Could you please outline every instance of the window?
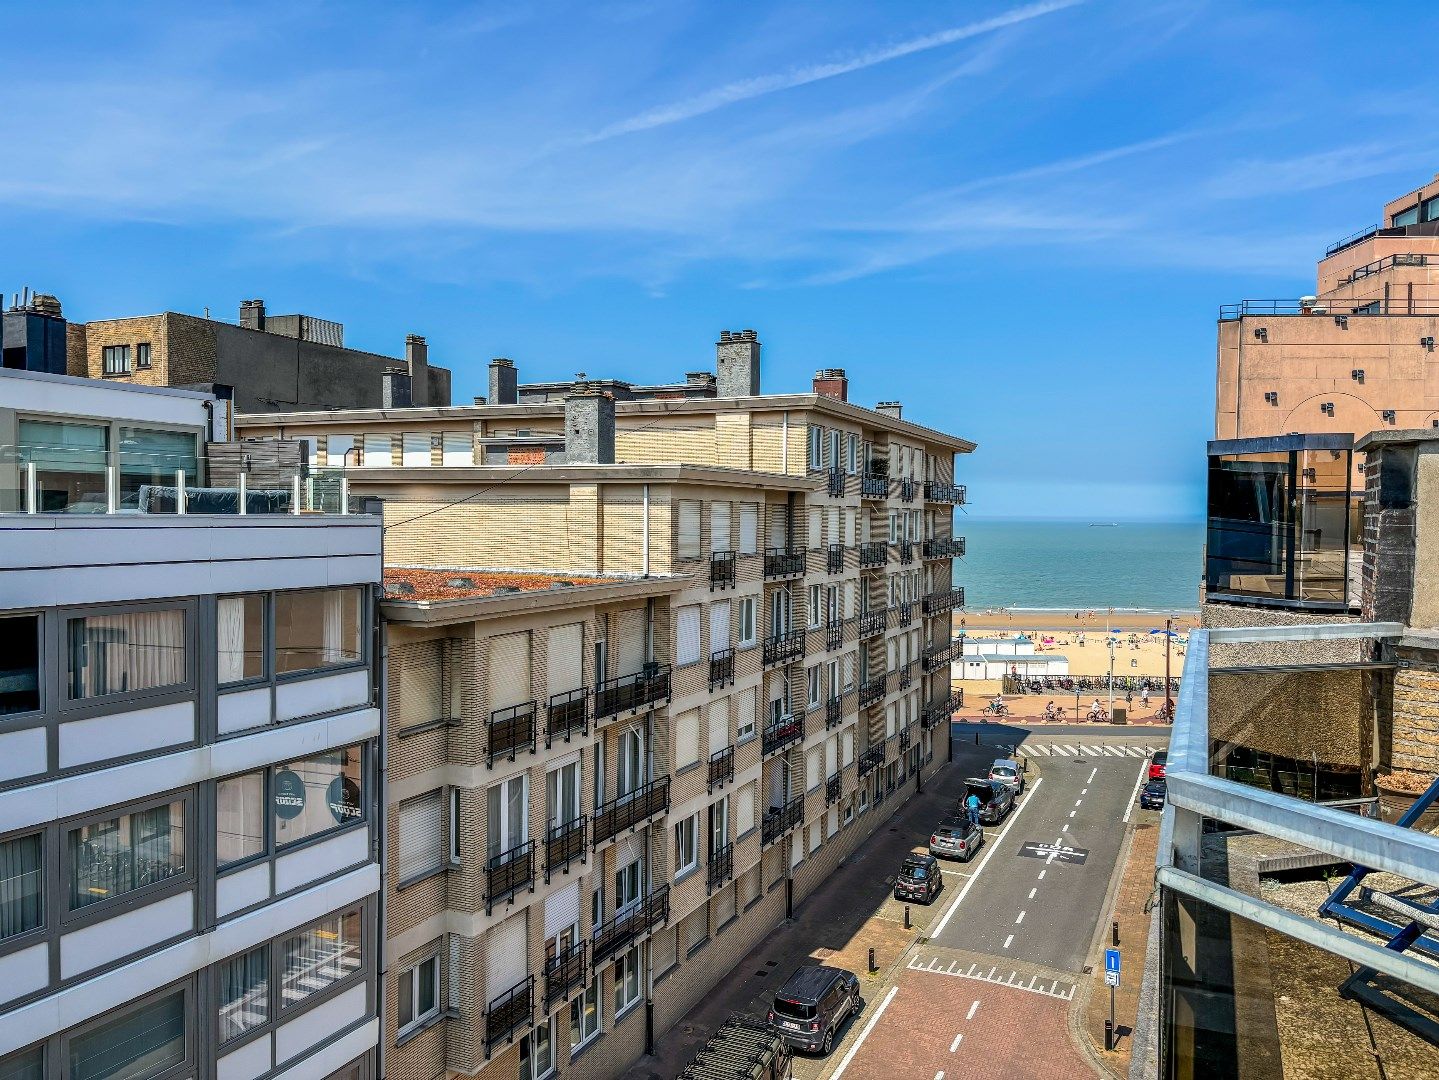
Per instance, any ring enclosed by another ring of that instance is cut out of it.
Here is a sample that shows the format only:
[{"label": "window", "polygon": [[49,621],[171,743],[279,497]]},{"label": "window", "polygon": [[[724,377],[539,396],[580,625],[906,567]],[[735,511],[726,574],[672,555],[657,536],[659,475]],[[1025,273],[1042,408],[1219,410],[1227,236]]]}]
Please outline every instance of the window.
[{"label": "window", "polygon": [[353,663],[362,659],[362,588],[349,586],[320,589],[284,591],[275,594],[275,669],[277,674],[294,673]]},{"label": "window", "polygon": [[1425,200],[1421,206],[1421,218],[1423,222],[1429,222],[1439,219],[1439,195]]},{"label": "window", "polygon": [[758,550],[758,503],[740,503],[739,508],[739,546],[737,550],[739,554],[756,554]]},{"label": "window", "polygon": [[402,971],[399,976],[397,990],[398,1032],[402,1035],[440,1012],[440,964],[438,955],[429,957],[417,964]]},{"label": "window", "polygon": [[39,617],[34,614],[0,618],[0,716],[36,711],[40,708],[39,677]]},{"label": "window", "polygon": [[822,701],[821,683],[822,667],[818,665],[806,669],[807,695],[808,708],[816,708]]},{"label": "window", "polygon": [[539,1080],[550,1075],[554,1071],[555,1063],[553,1032],[554,1018],[548,1018],[521,1040],[519,1054],[520,1059],[519,1076],[520,1080]]},{"label": "window", "polygon": [[598,979],[592,979],[584,993],[570,1002],[570,1037],[572,1054],[599,1033],[600,1020],[598,1006]]},{"label": "window", "polygon": [[754,827],[756,794],[758,789],[758,781],[753,781],[739,791],[735,798],[735,832],[737,837],[742,837],[749,833]]},{"label": "window", "polygon": [[1392,216],[1392,227],[1400,227],[1410,225],[1417,224],[1419,219],[1419,206],[1416,204]]},{"label": "window", "polygon": [[711,552],[721,552],[731,550],[731,504],[726,501],[717,501],[711,504],[710,512],[711,526]]},{"label": "window", "polygon": [[216,785],[216,865],[221,868],[250,858],[263,852],[265,847],[264,826],[264,800],[265,778],[263,771],[247,774],[218,781]]},{"label": "window", "polygon": [[700,660],[701,647],[700,632],[700,605],[688,605],[678,609],[676,613],[676,666],[683,666],[696,663]]},{"label": "window", "polygon": [[676,555],[680,558],[696,558],[700,556],[701,533],[701,503],[697,500],[682,500],[678,501],[677,514],[678,540]]},{"label": "window", "polygon": [[357,745],[277,767],[272,777],[271,795],[274,837],[276,847],[282,847],[350,825],[364,819],[363,760],[362,748]]},{"label": "window", "polygon": [[388,467],[392,464],[392,439],[390,435],[376,434],[364,434],[362,438],[363,455],[361,463],[365,468]]},{"label": "window", "polygon": [[266,1023],[269,1018],[269,946],[262,946],[249,952],[223,961],[218,967],[219,989],[219,1038],[222,1043]]},{"label": "window", "polygon": [[632,909],[638,905],[642,898],[642,864],[638,860],[616,871],[615,876],[615,885],[614,910],[616,915]]},{"label": "window", "polygon": [[528,774],[521,774],[487,789],[487,859],[494,859],[523,845],[529,838],[528,813]]},{"label": "window", "polygon": [[185,611],[178,609],[155,609],[73,618],[68,621],[68,687],[72,701],[183,684],[187,671]]},{"label": "window", "polygon": [[738,600],[739,624],[738,641],[739,647],[752,647],[755,643],[755,606],[756,602],[754,597],[743,597]]},{"label": "window", "polygon": [[354,455],[355,447],[355,437],[351,435],[338,435],[332,434],[327,437],[326,443],[327,449],[326,462],[329,467],[343,467],[350,465],[358,464],[358,458]]},{"label": "window", "polygon": [[102,370],[104,375],[116,375],[127,374],[131,371],[130,358],[130,347],[126,345],[115,345],[113,346],[105,346],[102,351]]},{"label": "window", "polygon": [[829,433],[829,444],[828,467],[836,469],[841,467],[841,452],[843,433],[832,429]]},{"label": "window", "polygon": [[811,425],[807,430],[808,434],[807,446],[808,450],[808,465],[811,470],[819,470],[823,468],[822,455],[822,429]]},{"label": "window", "polygon": [[449,790],[448,850],[449,858],[452,864],[458,865],[462,862],[460,837],[461,833],[461,788],[454,787]]},{"label": "window", "polygon": [[443,792],[438,789],[400,803],[398,810],[398,825],[396,869],[399,883],[404,884],[444,868],[447,854],[444,826],[445,802]]},{"label": "window", "polygon": [[698,848],[697,844],[698,814],[685,818],[675,826],[675,873],[676,879],[698,867]]},{"label": "window", "polygon": [[217,654],[218,680],[221,686],[265,676],[264,599],[262,594],[234,595],[217,597]]},{"label": "window", "polygon": [[442,464],[448,467],[469,466],[474,464],[473,434],[469,432],[444,432],[442,436]]},{"label": "window", "polygon": [[821,599],[822,593],[820,585],[815,584],[808,586],[808,626],[815,629],[821,625],[822,604]]},{"label": "window", "polygon": [[289,1008],[310,996],[360,971],[362,966],[362,912],[357,908],[327,918],[308,928],[283,939],[281,949],[280,1005],[282,1009]]},{"label": "window", "polygon": [[756,724],[756,690],[752,688],[740,693],[737,708],[737,730],[736,739],[738,743],[754,737]]},{"label": "window", "polygon": [[45,1080],[45,1046],[39,1045],[26,1050],[17,1052],[0,1059],[0,1080]]},{"label": "window", "polygon": [[547,802],[550,826],[563,826],[576,822],[580,816],[581,760],[576,759],[547,773]]},{"label": "window", "polygon": [[727,600],[711,603],[709,614],[709,642],[711,653],[718,652],[731,647],[731,603]]},{"label": "window", "polygon": [[68,910],[75,911],[185,873],[186,869],[185,820],[185,803],[178,800],[151,808],[135,811],[85,825],[69,832],[67,845],[69,896]]},{"label": "window", "polygon": [[39,833],[0,841],[0,941],[40,928],[44,922],[44,875],[43,838]]},{"label": "window", "polygon": [[129,1080],[162,1072],[184,1062],[187,1055],[186,1013],[187,1007],[185,991],[181,988],[128,1009],[116,1018],[90,1028],[68,1040],[68,1080]]},{"label": "window", "polygon": [[848,473],[852,475],[856,473],[858,469],[859,447],[859,436],[855,433],[849,433],[847,440],[846,468]]},{"label": "window", "polygon": [[617,788],[616,795],[623,796],[632,793],[649,780],[647,773],[643,732],[631,729],[622,733],[619,740],[618,755],[616,764]]},{"label": "window", "polygon": [[151,343],[138,343],[135,347],[136,351],[135,360],[135,365],[137,369],[147,369],[151,368]]},{"label": "window", "polygon": [[711,857],[722,851],[729,842],[729,797],[726,796],[709,807],[710,839],[710,851]]},{"label": "window", "polygon": [[674,728],[675,734],[673,738],[676,770],[683,769],[698,763],[699,759],[700,735],[699,728],[701,711],[697,708],[682,713],[675,719]]},{"label": "window", "polygon": [[402,464],[406,467],[428,467],[431,463],[431,436],[425,432],[418,433],[403,433],[402,438]]},{"label": "window", "polygon": [[617,1018],[639,1001],[639,949],[635,948],[620,957],[614,967],[614,1012]]}]

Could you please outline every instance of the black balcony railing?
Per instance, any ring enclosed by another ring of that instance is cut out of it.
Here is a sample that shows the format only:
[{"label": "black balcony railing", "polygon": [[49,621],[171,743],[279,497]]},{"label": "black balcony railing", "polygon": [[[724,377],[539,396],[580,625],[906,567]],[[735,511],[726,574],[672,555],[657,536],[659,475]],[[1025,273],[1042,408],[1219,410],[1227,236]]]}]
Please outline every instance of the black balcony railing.
[{"label": "black balcony railing", "polygon": [[555,739],[560,739],[569,742],[574,734],[584,735],[587,729],[588,689],[582,688],[551,695],[547,707],[546,748],[550,747]]},{"label": "black balcony railing", "polygon": [[836,618],[828,622],[825,627],[825,643],[826,651],[834,651],[842,648],[844,635],[844,621]]},{"label": "black balcony railing", "polygon": [[934,671],[948,664],[959,654],[958,650],[962,643],[960,639],[954,639],[925,649],[922,654],[922,665],[925,672]]},{"label": "black balcony railing", "polygon": [[803,797],[795,797],[782,807],[772,806],[767,810],[762,820],[762,845],[767,846],[777,840],[786,832],[804,822]]},{"label": "black balcony railing", "polygon": [[922,555],[924,559],[941,559],[959,557],[964,557],[966,550],[966,542],[964,537],[946,539],[928,539],[923,542]]},{"label": "black balcony railing", "polygon": [[643,671],[606,680],[598,684],[595,691],[595,715],[597,719],[640,708],[669,698],[671,669],[667,666],[652,665]]},{"label": "black balcony railing", "polygon": [[735,754],[735,746],[729,746],[711,754],[708,760],[708,787],[710,792],[734,778],[735,768],[734,762]]},{"label": "black balcony railing", "polygon": [[844,497],[846,484],[843,470],[836,468],[828,470],[828,494],[833,497]]},{"label": "black balcony railing", "polygon": [[842,720],[842,699],[838,696],[832,696],[825,703],[826,730],[839,726]]},{"label": "black balcony railing", "polygon": [[858,760],[858,773],[861,777],[866,775],[878,767],[884,764],[885,758],[885,744],[881,742],[876,744],[861,754]]},{"label": "black balcony railing", "polygon": [[586,956],[589,943],[582,940],[546,959],[544,969],[546,1013],[552,1011],[555,1005],[569,996],[571,992],[583,986],[586,981],[587,969]]},{"label": "black balcony railing", "polygon": [[882,542],[866,542],[859,545],[859,564],[861,568],[868,568],[882,566],[886,564],[888,556],[888,545]]},{"label": "black balcony railing", "polygon": [[795,551],[777,548],[766,549],[764,556],[763,573],[765,578],[773,578],[803,575],[806,569],[806,552],[802,550]]},{"label": "black balcony railing", "polygon": [[861,497],[866,498],[884,499],[888,497],[889,489],[889,478],[883,475],[863,474],[861,478]]},{"label": "black balcony railing", "polygon": [[901,756],[908,752],[911,748],[911,742],[912,738],[910,726],[906,726],[900,730],[898,743],[899,747],[899,752]]},{"label": "black balcony railing", "polygon": [[669,790],[670,778],[666,776],[651,781],[631,792],[608,801],[597,808],[593,817],[592,832],[592,844],[596,846],[616,836],[626,828],[634,828],[653,816],[667,810],[669,805]]},{"label": "black balcony railing", "polygon": [[716,687],[734,683],[735,650],[731,647],[718,650],[710,654],[709,663],[709,689],[713,691]]},{"label": "black balcony railing", "polygon": [[907,625],[913,620],[915,605],[913,601],[903,601],[896,605],[894,609],[896,613],[896,626],[902,626]]},{"label": "black balcony railing", "polygon": [[966,486],[940,481],[926,481],[924,485],[924,497],[927,501],[963,504],[966,500]]},{"label": "black balcony railing", "polygon": [[492,766],[497,758],[508,757],[512,762],[520,751],[535,749],[536,704],[533,700],[522,704],[492,711],[488,726],[488,764]]},{"label": "black balcony railing", "polygon": [[736,553],[731,550],[712,552],[710,562],[710,589],[733,587],[736,583]]},{"label": "black balcony railing", "polygon": [[913,479],[901,479],[898,483],[898,492],[899,496],[902,501],[910,502],[915,500],[917,493],[918,483]]},{"label": "black balcony railing", "polygon": [[843,569],[843,557],[844,549],[842,544],[832,543],[826,547],[826,573],[840,573]]},{"label": "black balcony railing", "polygon": [[594,929],[592,940],[592,966],[596,968],[646,932],[668,921],[670,885],[662,885],[642,901],[619,913],[610,920]]},{"label": "black balcony railing", "polygon": [[494,905],[512,897],[515,893],[526,887],[533,889],[535,843],[531,840],[504,851],[491,855],[486,865],[486,892],[485,899],[486,913],[489,914]]},{"label": "black balcony railing", "polygon": [[924,597],[922,603],[923,613],[927,616],[941,613],[964,605],[964,590],[961,586],[949,590],[932,593]]},{"label": "black balcony railing", "polygon": [[863,639],[884,631],[887,624],[888,609],[881,608],[861,613],[858,618],[858,638]]},{"label": "black balcony railing", "polygon": [[949,722],[954,713],[963,707],[963,689],[954,691],[946,697],[924,706],[921,716],[921,726],[927,730]]},{"label": "black balcony railing", "polygon": [[733,878],[733,864],[734,848],[732,843],[727,843],[720,850],[710,852],[707,877],[708,888],[710,893]]},{"label": "black balcony railing", "polygon": [[859,703],[861,707],[867,707],[874,704],[883,699],[887,690],[887,676],[878,676],[861,683],[859,690]]},{"label": "black balcony railing", "polygon": [[509,1040],[531,1023],[534,1003],[534,976],[529,976],[490,1001],[485,1015],[485,1031],[486,1055],[490,1055],[497,1044]]},{"label": "black balcony railing", "polygon": [[837,802],[841,797],[842,783],[842,775],[838,772],[827,778],[826,783],[825,800],[827,805]]},{"label": "black balcony railing", "polygon": [[909,564],[913,562],[914,558],[914,545],[912,541],[904,540],[900,540],[897,545],[899,562],[902,564]]},{"label": "black balcony railing", "polygon": [[796,629],[782,632],[768,637],[764,639],[762,651],[762,661],[764,665],[792,662],[802,657],[804,652],[804,631]]},{"label": "black balcony railing", "polygon": [[546,829],[545,850],[545,879],[547,883],[553,873],[567,871],[571,863],[577,860],[583,861],[586,849],[587,817],[581,816],[575,820],[551,825]]},{"label": "black balcony railing", "polygon": [[905,664],[898,669],[898,687],[901,691],[908,689],[912,686],[913,678],[913,662]]},{"label": "black balcony railing", "polygon": [[762,735],[762,754],[767,756],[780,750],[793,743],[800,741],[804,738],[804,716],[783,716],[765,728]]}]

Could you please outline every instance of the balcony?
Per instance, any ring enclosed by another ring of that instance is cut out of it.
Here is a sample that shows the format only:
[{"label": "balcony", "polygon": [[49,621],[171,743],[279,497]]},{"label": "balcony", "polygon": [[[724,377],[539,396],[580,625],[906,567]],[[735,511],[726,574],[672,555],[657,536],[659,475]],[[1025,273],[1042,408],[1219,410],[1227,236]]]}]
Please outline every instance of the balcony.
[{"label": "balcony", "polygon": [[861,498],[876,499],[887,499],[889,492],[889,479],[886,475],[867,474],[861,475]]},{"label": "balcony", "polygon": [[574,735],[584,735],[587,730],[588,689],[582,687],[550,696],[547,708],[546,745],[547,750],[557,738],[569,742]]},{"label": "balcony", "polygon": [[797,629],[782,632],[765,638],[762,647],[762,663],[766,666],[779,663],[790,663],[803,657],[805,632]]},{"label": "balcony", "polygon": [[911,662],[905,664],[898,669],[898,689],[901,691],[909,689],[912,685],[913,679],[913,670],[914,664]]},{"label": "balcony", "polygon": [[727,843],[719,850],[710,853],[707,874],[708,889],[711,894],[717,889],[733,878],[733,865],[734,847],[732,843]]},{"label": "balcony", "polygon": [[867,542],[859,544],[859,564],[861,568],[883,567],[888,561],[888,545],[882,542]]},{"label": "balcony", "polygon": [[642,935],[668,921],[670,885],[661,886],[642,901],[617,914],[609,921],[595,928],[592,940],[592,968],[596,968],[629,945]]},{"label": "balcony", "polygon": [[938,614],[951,610],[956,607],[962,607],[964,603],[964,587],[957,587],[950,590],[932,593],[924,597],[922,603],[923,614],[927,616]]},{"label": "balcony", "polygon": [[545,850],[545,882],[549,881],[551,875],[558,872],[567,872],[570,864],[576,860],[584,861],[588,818],[583,815],[573,821],[551,825],[546,829]]},{"label": "balcony", "polygon": [[777,721],[767,726],[762,733],[762,755],[767,756],[777,752],[794,743],[801,741],[804,737],[804,716],[783,716]]},{"label": "balcony", "polygon": [[963,504],[966,500],[966,486],[938,481],[926,481],[924,485],[924,497],[926,501],[956,504]]},{"label": "balcony", "polygon": [[902,540],[897,543],[899,563],[903,565],[912,563],[914,560],[914,545],[912,541]]},{"label": "balcony", "polygon": [[899,732],[898,738],[899,752],[901,756],[908,752],[911,748],[912,744],[912,735],[910,726],[906,725]]},{"label": "balcony", "polygon": [[913,621],[915,609],[915,605],[913,601],[903,601],[895,606],[896,618],[895,626],[903,626],[907,625]]},{"label": "balcony", "polygon": [[708,762],[708,790],[711,794],[715,788],[733,780],[735,771],[734,761],[735,753],[735,746],[728,746],[710,755]]},{"label": "balcony", "polygon": [[949,722],[955,712],[963,708],[964,700],[963,690],[959,689],[954,691],[947,697],[924,706],[921,718],[921,726],[927,730]]},{"label": "balcony", "polygon": [[511,898],[520,890],[528,887],[533,891],[535,842],[531,840],[489,857],[486,867],[486,890],[485,901],[486,915],[490,914],[494,905]]},{"label": "balcony", "polygon": [[543,971],[545,983],[545,1002],[546,1012],[551,1012],[556,1005],[585,984],[587,971],[586,955],[588,950],[588,942],[578,941],[562,952],[546,959]]},{"label": "balcony", "polygon": [[826,624],[825,629],[825,643],[826,651],[834,651],[842,648],[844,633],[844,622],[837,619]]},{"label": "balcony", "polygon": [[860,755],[858,762],[858,774],[862,777],[885,763],[885,743],[881,742],[871,747]]},{"label": "balcony", "polygon": [[887,622],[888,609],[882,608],[861,613],[858,618],[858,636],[861,640],[883,632],[886,628]]},{"label": "balcony", "polygon": [[515,760],[518,753],[523,750],[534,751],[536,739],[536,702],[530,701],[522,704],[493,711],[487,725],[488,735],[488,764],[491,768],[497,758],[506,757],[511,761]]},{"label": "balcony", "polygon": [[515,1035],[531,1024],[534,1000],[534,976],[529,976],[489,1002],[485,1017],[485,1041],[487,1058],[493,1051],[495,1046],[501,1042],[512,1041]]},{"label": "balcony", "polygon": [[927,673],[947,665],[959,655],[959,648],[962,644],[962,639],[953,639],[946,642],[925,649],[922,654],[922,668]]},{"label": "balcony", "polygon": [[862,708],[875,704],[883,699],[887,691],[887,676],[880,676],[861,683],[859,691],[859,703]]},{"label": "balcony", "polygon": [[657,665],[650,665],[648,670],[603,681],[595,689],[595,714],[597,719],[639,709],[666,700],[670,697],[670,684],[671,668],[667,665],[662,667]]},{"label": "balcony", "polygon": [[1431,316],[1439,313],[1439,302],[1432,300],[1414,300],[1406,294],[1384,298],[1317,301],[1309,298],[1260,300],[1248,300],[1237,303],[1221,305],[1219,316],[1220,321],[1231,321],[1248,316],[1282,317],[1287,316],[1309,317],[1320,316],[1398,316]]},{"label": "balcony", "polygon": [[844,471],[836,468],[828,470],[827,489],[829,497],[844,497],[846,484]]},{"label": "balcony", "polygon": [[795,797],[782,807],[772,806],[767,810],[762,820],[762,846],[767,846],[776,841],[788,831],[803,823],[804,817],[803,797]]},{"label": "balcony", "polygon": [[844,550],[843,545],[833,543],[826,546],[826,572],[832,574],[842,572],[844,560],[843,556]]},{"label": "balcony", "polygon": [[802,550],[795,551],[771,547],[764,552],[763,575],[767,579],[790,577],[804,575],[806,568],[806,552]]},{"label": "balcony", "polygon": [[670,778],[666,776],[646,783],[634,791],[611,800],[598,807],[593,817],[592,844],[596,849],[602,843],[617,836],[622,830],[636,828],[655,815],[663,813],[668,810]]},{"label": "balcony", "polygon": [[731,647],[711,652],[709,660],[709,669],[708,684],[711,691],[723,686],[727,683],[732,685],[735,677],[734,671],[735,665],[735,650]]},{"label": "balcony", "polygon": [[927,559],[947,559],[965,556],[966,542],[964,537],[947,539],[930,539],[923,541],[922,550],[922,558]]},{"label": "balcony", "polygon": [[825,788],[825,802],[827,806],[840,800],[842,791],[842,774],[837,772],[827,778]]},{"label": "balcony", "polygon": [[736,586],[736,553],[732,550],[712,552],[710,562],[710,591]]},{"label": "balcony", "polygon": [[901,502],[914,502],[914,497],[919,494],[919,485],[918,481],[912,480],[901,480],[899,483],[899,497]]},{"label": "balcony", "polygon": [[838,696],[832,696],[826,701],[825,710],[826,731],[838,726],[842,723],[842,698]]}]

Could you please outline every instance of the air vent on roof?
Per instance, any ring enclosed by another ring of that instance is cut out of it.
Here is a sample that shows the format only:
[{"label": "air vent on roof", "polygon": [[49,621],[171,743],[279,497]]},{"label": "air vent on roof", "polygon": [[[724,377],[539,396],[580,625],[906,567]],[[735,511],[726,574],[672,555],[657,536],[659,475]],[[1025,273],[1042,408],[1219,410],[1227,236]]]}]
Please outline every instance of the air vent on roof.
[{"label": "air vent on roof", "polygon": [[506,585],[497,587],[494,591],[497,594],[507,594],[518,593],[522,591],[519,587],[515,586]]},{"label": "air vent on roof", "polygon": [[573,587],[574,583],[570,581],[560,580],[551,583],[550,588],[553,589],[559,589]]},{"label": "air vent on roof", "polygon": [[474,588],[476,583],[473,577],[461,576],[447,578],[445,582],[446,586],[452,588]]},{"label": "air vent on roof", "polygon": [[403,581],[384,582],[383,588],[385,595],[412,595],[416,592],[412,583]]}]

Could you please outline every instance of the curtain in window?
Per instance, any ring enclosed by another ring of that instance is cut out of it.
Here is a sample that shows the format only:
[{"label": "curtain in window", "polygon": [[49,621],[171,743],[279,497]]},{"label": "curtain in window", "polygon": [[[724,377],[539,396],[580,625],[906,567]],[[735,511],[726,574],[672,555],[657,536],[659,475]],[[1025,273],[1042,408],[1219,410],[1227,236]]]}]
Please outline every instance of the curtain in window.
[{"label": "curtain in window", "polygon": [[0,842],[0,940],[37,928],[43,923],[43,858],[41,837],[37,834]]},{"label": "curtain in window", "polygon": [[185,619],[183,609],[138,611],[73,619],[69,620],[69,656],[70,694],[73,700],[179,684],[186,680]]},{"label": "curtain in window", "polygon": [[269,1018],[268,977],[268,946],[263,946],[246,954],[224,961],[219,967],[219,1038],[223,1042],[265,1023]]},{"label": "curtain in window", "polygon": [[130,1080],[155,1074],[184,1061],[186,1054],[186,1017],[184,992],[178,991],[123,1014],[119,1018],[90,1029],[70,1040],[68,1080]]},{"label": "curtain in window", "polygon": [[264,773],[257,772],[220,781],[216,784],[216,852],[217,864],[222,867],[258,854],[264,846]]},{"label": "curtain in window", "polygon": [[228,596],[217,599],[217,639],[218,679],[221,684],[236,682],[246,678],[245,663],[245,610],[246,598],[241,596]]},{"label": "curtain in window", "polygon": [[350,596],[349,590],[339,591],[331,591],[323,592],[323,663],[328,664],[339,664],[351,658],[347,656],[345,631],[344,626],[345,602]]}]

